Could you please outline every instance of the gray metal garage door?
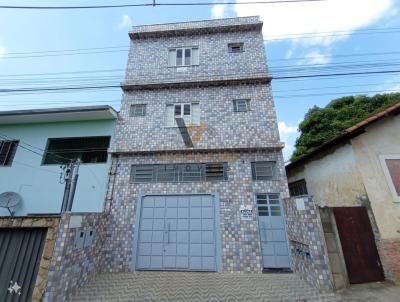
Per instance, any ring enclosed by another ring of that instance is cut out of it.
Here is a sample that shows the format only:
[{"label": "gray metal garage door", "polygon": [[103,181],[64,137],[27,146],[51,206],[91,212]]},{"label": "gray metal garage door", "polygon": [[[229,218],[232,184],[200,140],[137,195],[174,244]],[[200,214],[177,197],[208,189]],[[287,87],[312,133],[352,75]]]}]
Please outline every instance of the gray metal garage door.
[{"label": "gray metal garage door", "polygon": [[214,271],[217,269],[216,258],[217,253],[216,218],[216,207],[213,195],[179,195],[175,196],[144,196],[141,201],[137,247],[137,257],[136,268],[143,270],[179,270],[202,271]]},{"label": "gray metal garage door", "polygon": [[263,259],[263,265],[265,269],[290,268],[289,253],[284,217],[280,203],[279,194],[257,194],[257,201],[259,221],[259,226]]},{"label": "gray metal garage door", "polygon": [[31,301],[31,299],[40,262],[43,248],[46,236],[46,229],[34,228],[36,229],[25,229],[0,229],[0,301],[5,302],[20,302]]}]

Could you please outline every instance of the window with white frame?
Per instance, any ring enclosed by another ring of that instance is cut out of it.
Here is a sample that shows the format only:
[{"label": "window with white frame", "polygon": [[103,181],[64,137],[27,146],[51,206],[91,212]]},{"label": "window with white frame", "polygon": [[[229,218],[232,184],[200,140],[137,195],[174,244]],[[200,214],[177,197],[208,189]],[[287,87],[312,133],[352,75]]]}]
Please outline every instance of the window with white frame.
[{"label": "window with white frame", "polygon": [[395,202],[400,202],[400,155],[381,155],[380,158],[382,167],[384,171],[385,177],[386,175],[386,180]]},{"label": "window with white frame", "polygon": [[167,127],[177,127],[176,118],[182,118],[184,121],[186,126],[193,125],[200,125],[200,108],[199,103],[178,103],[174,104],[167,104],[166,115],[166,121]]},{"label": "window with white frame", "polygon": [[182,47],[180,48],[173,48],[169,49],[168,61],[168,65],[171,67],[177,67],[190,66],[199,65],[199,51],[198,47]]},{"label": "window with white frame", "polygon": [[243,112],[250,111],[250,100],[248,99],[236,99],[238,100],[233,100],[234,113],[235,112]]}]

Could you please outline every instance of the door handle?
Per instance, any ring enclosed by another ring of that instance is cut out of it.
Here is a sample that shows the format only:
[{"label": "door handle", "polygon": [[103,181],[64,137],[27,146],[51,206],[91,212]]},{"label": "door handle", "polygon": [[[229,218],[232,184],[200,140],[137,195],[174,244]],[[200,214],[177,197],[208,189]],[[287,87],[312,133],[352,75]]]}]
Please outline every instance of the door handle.
[{"label": "door handle", "polygon": [[167,242],[169,245],[170,241],[170,223],[168,223],[168,230],[167,228],[168,235],[167,233],[168,238],[167,236],[168,240]]}]

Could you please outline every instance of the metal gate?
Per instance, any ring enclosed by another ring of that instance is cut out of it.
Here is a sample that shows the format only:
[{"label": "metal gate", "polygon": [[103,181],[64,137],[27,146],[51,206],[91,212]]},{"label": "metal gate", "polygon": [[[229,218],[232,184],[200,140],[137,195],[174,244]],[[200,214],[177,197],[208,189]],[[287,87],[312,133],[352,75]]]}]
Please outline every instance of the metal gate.
[{"label": "metal gate", "polygon": [[289,252],[284,218],[282,209],[280,203],[279,194],[256,194],[257,201],[260,237],[261,241],[261,246],[263,257],[263,267],[266,269],[286,269],[290,268]]},{"label": "metal gate", "polygon": [[137,242],[135,249],[137,254],[136,261],[136,269],[143,270],[172,270],[195,271],[216,271],[218,263],[217,225],[215,197],[211,195],[176,195],[174,196],[145,196],[141,201],[140,210],[138,230],[136,234]]},{"label": "metal gate", "polygon": [[364,207],[335,207],[333,210],[339,235],[349,280],[351,284],[378,281],[384,280],[384,276],[372,229],[366,208]]},{"label": "metal gate", "polygon": [[16,229],[0,229],[0,301],[5,302],[22,302],[31,301],[31,298],[35,284],[47,231],[45,228],[33,228],[31,229],[20,228]]}]

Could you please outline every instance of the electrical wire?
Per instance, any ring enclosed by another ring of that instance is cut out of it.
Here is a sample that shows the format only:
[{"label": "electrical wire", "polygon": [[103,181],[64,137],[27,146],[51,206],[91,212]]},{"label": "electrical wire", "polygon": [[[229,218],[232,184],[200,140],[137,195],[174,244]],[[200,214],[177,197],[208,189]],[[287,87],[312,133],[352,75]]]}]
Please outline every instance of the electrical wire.
[{"label": "electrical wire", "polygon": [[214,2],[181,2],[159,3],[155,1],[152,3],[125,4],[103,5],[77,6],[23,6],[1,5],[0,9],[13,9],[36,10],[55,10],[88,9],[104,9],[115,8],[138,7],[145,7],[168,6],[202,6],[225,5],[244,5],[267,4],[275,4],[292,3],[315,2],[324,2],[330,0],[272,0],[270,1],[262,1],[236,2],[231,1],[229,2],[216,1]]}]

